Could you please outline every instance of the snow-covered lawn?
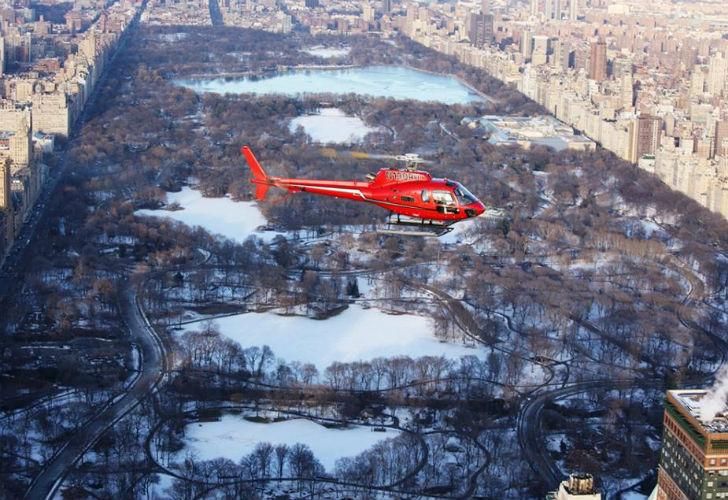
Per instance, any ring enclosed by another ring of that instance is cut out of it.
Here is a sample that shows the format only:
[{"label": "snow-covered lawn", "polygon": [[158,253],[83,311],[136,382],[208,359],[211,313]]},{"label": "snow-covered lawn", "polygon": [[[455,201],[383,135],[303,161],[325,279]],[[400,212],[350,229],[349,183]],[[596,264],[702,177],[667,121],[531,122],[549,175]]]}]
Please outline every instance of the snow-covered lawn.
[{"label": "snow-covered lawn", "polygon": [[154,484],[150,486],[150,493],[149,498],[155,499],[168,498],[170,494],[166,490],[172,487],[175,480],[175,478],[167,474],[157,474],[158,479],[159,477],[159,482]]},{"label": "snow-covered lawn", "polygon": [[350,144],[359,142],[369,133],[377,131],[377,128],[368,127],[359,117],[346,115],[343,111],[337,108],[325,108],[320,110],[318,114],[302,116],[292,119],[289,125],[289,129],[293,134],[300,125],[304,130],[315,142],[326,143],[343,143]]},{"label": "snow-covered lawn", "polygon": [[624,500],[646,500],[649,498],[648,497],[642,494],[633,491],[629,491],[621,494],[621,499]]},{"label": "snow-covered lawn", "polygon": [[[321,371],[336,361],[347,362],[405,355],[415,358],[425,356],[444,356],[448,358],[457,358],[461,356],[482,354],[478,350],[454,343],[444,343],[435,338],[431,321],[426,317],[411,315],[392,315],[373,308],[365,309],[359,305],[353,305],[340,314],[325,320],[316,320],[298,316],[283,316],[272,313],[250,313],[220,318],[216,322],[222,334],[238,342],[244,347],[268,345],[276,356],[290,362],[313,363]],[[185,326],[185,330],[199,329],[200,325],[190,324]]]},{"label": "snow-covered lawn", "polygon": [[183,209],[174,211],[164,210],[153,210],[145,209],[136,211],[135,215],[163,217],[182,222],[190,226],[198,226],[202,227],[211,233],[218,234],[240,243],[252,235],[268,241],[280,233],[272,231],[256,231],[259,226],[265,225],[267,221],[257,206],[255,202],[238,202],[226,197],[222,198],[205,198],[200,191],[185,186],[180,192],[172,193],[167,193],[167,205],[177,203]]},{"label": "snow-covered lawn", "polygon": [[244,456],[252,452],[258,442],[268,442],[274,445],[285,444],[291,446],[299,442],[308,446],[329,473],[333,471],[337,459],[356,456],[380,441],[398,436],[400,432],[389,428],[386,432],[374,432],[370,427],[356,426],[345,429],[331,429],[309,420],[301,418],[272,423],[258,423],[248,421],[239,416],[225,414],[220,421],[192,423],[186,427],[185,446],[177,455],[180,462],[188,452],[194,453],[200,460],[209,460],[219,457],[229,458],[237,463]]},{"label": "snow-covered lawn", "polygon": [[338,48],[334,47],[314,46],[309,48],[303,49],[302,51],[312,55],[324,58],[329,58],[340,57],[348,55],[350,51],[350,47],[344,47]]},{"label": "snow-covered lawn", "polygon": [[472,243],[474,239],[469,233],[473,229],[477,228],[477,224],[478,218],[472,218],[454,224],[452,231],[438,238],[438,241],[443,244],[455,244]]}]

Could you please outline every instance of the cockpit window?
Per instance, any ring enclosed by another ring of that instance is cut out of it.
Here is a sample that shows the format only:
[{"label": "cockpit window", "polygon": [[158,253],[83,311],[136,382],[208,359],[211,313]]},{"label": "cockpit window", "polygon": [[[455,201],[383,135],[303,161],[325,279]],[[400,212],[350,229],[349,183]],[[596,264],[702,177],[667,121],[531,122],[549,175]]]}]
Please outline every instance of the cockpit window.
[{"label": "cockpit window", "polygon": [[457,182],[454,191],[454,193],[458,199],[458,200],[461,205],[465,205],[473,203],[477,201],[477,198],[465,188],[465,187],[458,183]]},{"label": "cockpit window", "polygon": [[447,191],[433,191],[432,193],[434,201],[439,204],[451,205],[455,205],[455,199],[451,193]]}]

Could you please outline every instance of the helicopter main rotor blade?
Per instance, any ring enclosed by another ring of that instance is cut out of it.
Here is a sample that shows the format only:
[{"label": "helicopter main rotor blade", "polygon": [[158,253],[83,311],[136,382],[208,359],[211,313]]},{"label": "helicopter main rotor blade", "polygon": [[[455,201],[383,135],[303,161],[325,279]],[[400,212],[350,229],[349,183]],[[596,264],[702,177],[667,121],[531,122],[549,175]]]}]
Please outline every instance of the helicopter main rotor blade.
[{"label": "helicopter main rotor blade", "polygon": [[424,164],[431,165],[435,163],[430,160],[426,160],[412,154],[398,155],[381,154],[358,151],[340,151],[333,148],[321,148],[321,154],[326,157],[331,159],[342,158],[349,158],[357,160],[391,160],[407,162],[417,164]]}]

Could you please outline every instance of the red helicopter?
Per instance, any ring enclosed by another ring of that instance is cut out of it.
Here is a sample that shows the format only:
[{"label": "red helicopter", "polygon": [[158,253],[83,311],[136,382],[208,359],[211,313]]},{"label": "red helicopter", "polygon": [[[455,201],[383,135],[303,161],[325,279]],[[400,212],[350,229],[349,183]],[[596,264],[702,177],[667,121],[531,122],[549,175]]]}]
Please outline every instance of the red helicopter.
[{"label": "red helicopter", "polygon": [[[408,169],[381,168],[376,175],[368,174],[369,181],[338,181],[272,177],[267,175],[248,146],[242,146],[241,151],[252,173],[251,183],[256,185],[255,197],[259,200],[264,199],[269,188],[273,186],[292,192],[303,192],[371,203],[386,209],[396,216],[393,221],[390,215],[389,224],[417,226],[428,234],[433,233],[438,236],[450,231],[452,224],[470,218],[477,217],[485,212],[485,205],[458,182],[440,178],[434,178],[427,172],[415,169],[417,163],[424,163],[415,155],[406,155],[400,158],[408,162]],[[396,231],[382,231],[392,233]]]}]

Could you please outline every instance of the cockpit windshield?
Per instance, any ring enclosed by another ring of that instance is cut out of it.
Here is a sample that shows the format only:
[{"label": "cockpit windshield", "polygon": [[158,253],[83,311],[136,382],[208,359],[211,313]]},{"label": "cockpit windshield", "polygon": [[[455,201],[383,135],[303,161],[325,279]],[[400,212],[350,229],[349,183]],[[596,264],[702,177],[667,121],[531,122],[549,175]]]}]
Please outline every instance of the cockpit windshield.
[{"label": "cockpit windshield", "polygon": [[460,205],[467,205],[476,202],[478,199],[463,186],[459,183],[455,183],[454,193],[458,200]]}]

